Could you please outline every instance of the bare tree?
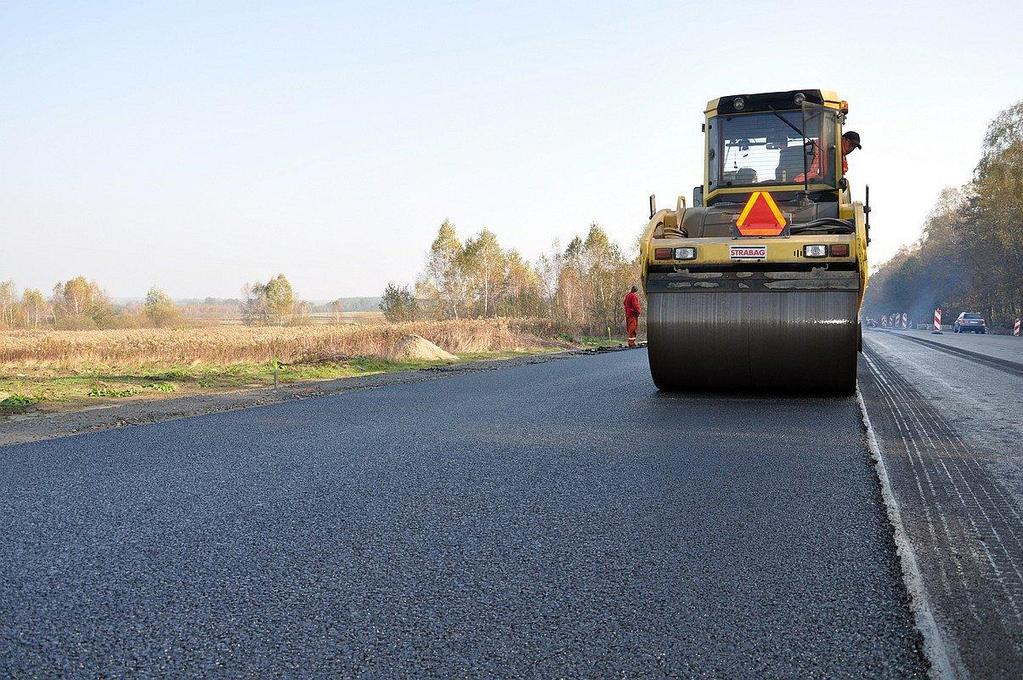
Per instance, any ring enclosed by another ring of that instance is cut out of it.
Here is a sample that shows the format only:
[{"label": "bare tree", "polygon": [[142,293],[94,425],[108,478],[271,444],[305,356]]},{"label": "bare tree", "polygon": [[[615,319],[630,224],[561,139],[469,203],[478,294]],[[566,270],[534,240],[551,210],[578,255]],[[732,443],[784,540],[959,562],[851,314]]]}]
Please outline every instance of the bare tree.
[{"label": "bare tree", "polygon": [[500,289],[504,278],[506,262],[495,233],[483,228],[477,236],[469,239],[466,243],[459,262],[465,275],[470,293],[476,300],[476,311],[485,318],[490,316],[496,309],[494,302],[502,293]]},{"label": "bare tree", "polygon": [[333,316],[333,323],[338,324],[342,323],[343,319],[343,314],[344,308],[342,298],[334,299],[330,304],[330,308]]},{"label": "bare tree", "polygon": [[38,328],[41,319],[49,313],[48,305],[41,291],[37,289],[26,289],[23,294],[21,305],[24,311],[26,322],[34,328]]},{"label": "bare tree", "polygon": [[439,229],[438,234],[431,245],[425,269],[417,286],[420,293],[429,300],[442,316],[458,319],[460,316],[459,309],[464,307],[466,295],[466,276],[464,270],[463,247],[457,236],[454,226],[449,220],[445,220]]},{"label": "bare tree", "polygon": [[15,283],[11,280],[0,282],[0,323],[12,327],[14,326],[15,316],[15,310],[17,299]]}]

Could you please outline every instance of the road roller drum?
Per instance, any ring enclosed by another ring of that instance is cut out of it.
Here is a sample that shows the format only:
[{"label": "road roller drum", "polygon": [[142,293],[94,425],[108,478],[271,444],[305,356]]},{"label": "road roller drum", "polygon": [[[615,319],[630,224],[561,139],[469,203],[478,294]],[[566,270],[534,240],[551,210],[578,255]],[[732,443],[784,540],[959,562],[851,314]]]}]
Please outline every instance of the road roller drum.
[{"label": "road roller drum", "polygon": [[806,292],[784,294],[737,292],[706,294],[654,293],[649,295],[649,363],[654,382],[660,389],[849,392],[855,385],[858,334],[856,323],[857,297],[856,292],[830,291],[826,293]]}]

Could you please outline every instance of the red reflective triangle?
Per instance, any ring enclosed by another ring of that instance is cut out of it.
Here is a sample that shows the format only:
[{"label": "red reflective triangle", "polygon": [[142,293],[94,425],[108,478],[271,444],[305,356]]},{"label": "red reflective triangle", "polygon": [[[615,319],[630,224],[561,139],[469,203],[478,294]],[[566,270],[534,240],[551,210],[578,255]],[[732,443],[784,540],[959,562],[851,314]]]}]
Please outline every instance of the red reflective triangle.
[{"label": "red reflective triangle", "polygon": [[784,230],[785,221],[769,192],[754,192],[744,208],[737,221],[737,226],[741,235],[756,236],[777,236]]}]

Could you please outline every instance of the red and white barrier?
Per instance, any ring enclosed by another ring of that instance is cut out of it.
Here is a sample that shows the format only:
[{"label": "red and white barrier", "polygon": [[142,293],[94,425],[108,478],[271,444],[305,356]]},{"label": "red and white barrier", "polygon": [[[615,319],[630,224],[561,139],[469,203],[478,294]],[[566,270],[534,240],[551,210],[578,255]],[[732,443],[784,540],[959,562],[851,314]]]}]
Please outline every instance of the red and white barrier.
[{"label": "red and white barrier", "polygon": [[1013,335],[1017,337],[1021,336],[1021,319],[1016,317],[1014,324],[1013,331]]},{"label": "red and white barrier", "polygon": [[942,334],[941,325],[941,318],[942,312],[941,308],[936,308],[934,312],[934,329],[932,330],[932,334]]},{"label": "red and white barrier", "polygon": [[907,313],[903,312],[901,316],[901,323],[902,329],[908,329],[908,317]]},{"label": "red and white barrier", "polygon": [[881,318],[881,325],[884,329],[888,327],[888,319],[887,315],[883,315]]}]

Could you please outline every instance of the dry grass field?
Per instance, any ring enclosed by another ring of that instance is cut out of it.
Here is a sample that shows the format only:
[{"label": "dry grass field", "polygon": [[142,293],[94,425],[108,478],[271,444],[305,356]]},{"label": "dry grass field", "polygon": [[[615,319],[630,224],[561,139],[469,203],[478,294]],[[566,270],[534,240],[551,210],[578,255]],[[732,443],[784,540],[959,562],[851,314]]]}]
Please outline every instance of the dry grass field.
[{"label": "dry grass field", "polygon": [[[338,316],[331,312],[313,312],[303,316],[306,325],[332,325],[343,324],[382,325],[388,323],[382,311],[344,311]],[[194,317],[190,319],[198,325],[214,323],[223,325],[238,326],[244,325],[244,318],[240,315],[209,317]]]},{"label": "dry grass field", "polygon": [[570,347],[569,343],[557,339],[548,321],[527,319],[492,319],[364,325],[313,325],[285,327],[216,326],[198,328],[73,331],[8,331],[0,333],[0,407],[8,412],[47,403],[159,395],[180,392],[256,387],[274,383],[327,379],[424,366],[426,362],[398,362],[390,359],[395,343],[408,334],[420,335],[462,359],[505,356]]},{"label": "dry grass field", "polygon": [[0,370],[7,371],[45,366],[71,369],[99,365],[113,366],[124,365],[173,366],[198,362],[219,365],[247,362],[268,362],[275,358],[287,364],[361,357],[387,358],[396,341],[408,334],[420,335],[454,354],[525,350],[552,345],[552,333],[547,322],[525,319],[490,319],[371,325],[318,325],[283,327],[218,326],[178,329],[136,329],[80,331],[8,331],[0,334]]}]

